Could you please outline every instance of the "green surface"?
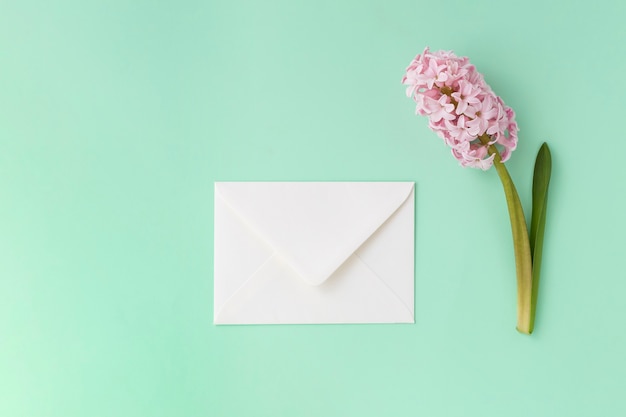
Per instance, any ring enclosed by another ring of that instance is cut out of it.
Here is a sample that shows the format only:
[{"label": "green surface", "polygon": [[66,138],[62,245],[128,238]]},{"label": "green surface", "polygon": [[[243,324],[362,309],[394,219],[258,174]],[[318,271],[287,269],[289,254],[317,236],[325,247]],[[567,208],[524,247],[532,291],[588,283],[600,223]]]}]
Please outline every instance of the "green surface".
[{"label": "green surface", "polygon": [[[625,237],[623,98],[626,92],[626,3],[616,0],[566,2],[528,1],[282,1],[0,1],[0,417],[169,416],[186,417],[372,416],[485,417],[626,416]],[[416,180],[416,325],[212,326],[213,182],[218,180]],[[399,81],[407,63],[427,45],[467,55],[519,117],[521,141],[508,165],[529,216],[534,157],[543,140],[552,148],[553,166],[535,334],[530,337],[516,333],[515,272],[509,220],[497,172],[461,169],[423,119],[416,117]]]}]

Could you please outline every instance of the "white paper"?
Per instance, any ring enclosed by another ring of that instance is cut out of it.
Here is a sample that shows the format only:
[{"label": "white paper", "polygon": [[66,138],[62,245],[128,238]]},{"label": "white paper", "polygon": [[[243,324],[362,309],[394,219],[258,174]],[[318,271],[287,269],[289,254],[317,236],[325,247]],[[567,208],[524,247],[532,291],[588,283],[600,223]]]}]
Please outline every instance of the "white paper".
[{"label": "white paper", "polygon": [[352,323],[414,323],[414,182],[217,182],[215,189],[214,324]]}]

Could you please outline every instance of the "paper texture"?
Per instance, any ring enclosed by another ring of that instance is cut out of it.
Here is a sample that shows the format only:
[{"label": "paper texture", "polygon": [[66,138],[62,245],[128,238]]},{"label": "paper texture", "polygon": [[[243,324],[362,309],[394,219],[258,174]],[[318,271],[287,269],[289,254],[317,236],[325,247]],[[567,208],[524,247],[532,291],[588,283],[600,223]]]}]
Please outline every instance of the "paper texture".
[{"label": "paper texture", "polygon": [[214,324],[353,323],[414,323],[414,182],[217,182],[215,189]]}]

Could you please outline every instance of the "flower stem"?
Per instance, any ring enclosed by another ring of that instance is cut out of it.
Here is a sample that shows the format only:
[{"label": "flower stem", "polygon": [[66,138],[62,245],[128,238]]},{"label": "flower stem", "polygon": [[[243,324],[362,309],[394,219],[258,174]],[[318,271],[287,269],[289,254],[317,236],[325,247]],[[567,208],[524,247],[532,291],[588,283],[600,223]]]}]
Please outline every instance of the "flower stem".
[{"label": "flower stem", "polygon": [[532,302],[533,285],[532,270],[532,260],[530,248],[528,231],[523,210],[517,191],[496,147],[489,143],[490,139],[488,135],[484,134],[479,138],[482,143],[488,146],[489,153],[494,155],[494,164],[503,186],[508,208],[511,224],[516,266],[517,282],[517,331],[529,335],[532,331],[532,321],[534,306]]}]

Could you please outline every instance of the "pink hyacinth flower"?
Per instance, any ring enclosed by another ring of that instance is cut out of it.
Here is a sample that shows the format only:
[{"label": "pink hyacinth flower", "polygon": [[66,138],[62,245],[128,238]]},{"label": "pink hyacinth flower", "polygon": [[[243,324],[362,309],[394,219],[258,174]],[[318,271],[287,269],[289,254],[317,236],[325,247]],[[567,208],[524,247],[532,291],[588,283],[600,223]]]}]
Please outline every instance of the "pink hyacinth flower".
[{"label": "pink hyacinth flower", "polygon": [[407,95],[416,101],[416,113],[430,117],[429,125],[452,149],[452,155],[463,165],[487,170],[493,165],[493,156],[488,151],[489,145],[495,145],[501,154],[503,162],[507,160],[517,145],[517,128],[514,111],[505,105],[501,98],[495,95],[490,87],[486,84],[482,75],[478,73],[467,57],[458,57],[451,51],[430,52],[426,47],[422,54],[417,55],[407,68],[402,81],[407,87]]},{"label": "pink hyacinth flower", "polygon": [[416,104],[416,113],[430,118],[428,125],[451,149],[451,153],[459,162],[461,166],[487,170],[494,165],[503,186],[510,218],[516,264],[518,316],[517,330],[525,334],[531,334],[534,328],[543,235],[545,224],[546,199],[551,172],[551,154],[546,142],[542,145],[536,159],[533,182],[533,209],[530,234],[527,227],[521,200],[506,167],[503,163],[508,160],[518,141],[518,130],[514,111],[503,102],[485,82],[483,77],[469,61],[468,57],[458,57],[451,51],[430,52],[426,47],[422,54],[417,55],[407,68],[401,83],[406,85],[407,96],[412,97]]}]

